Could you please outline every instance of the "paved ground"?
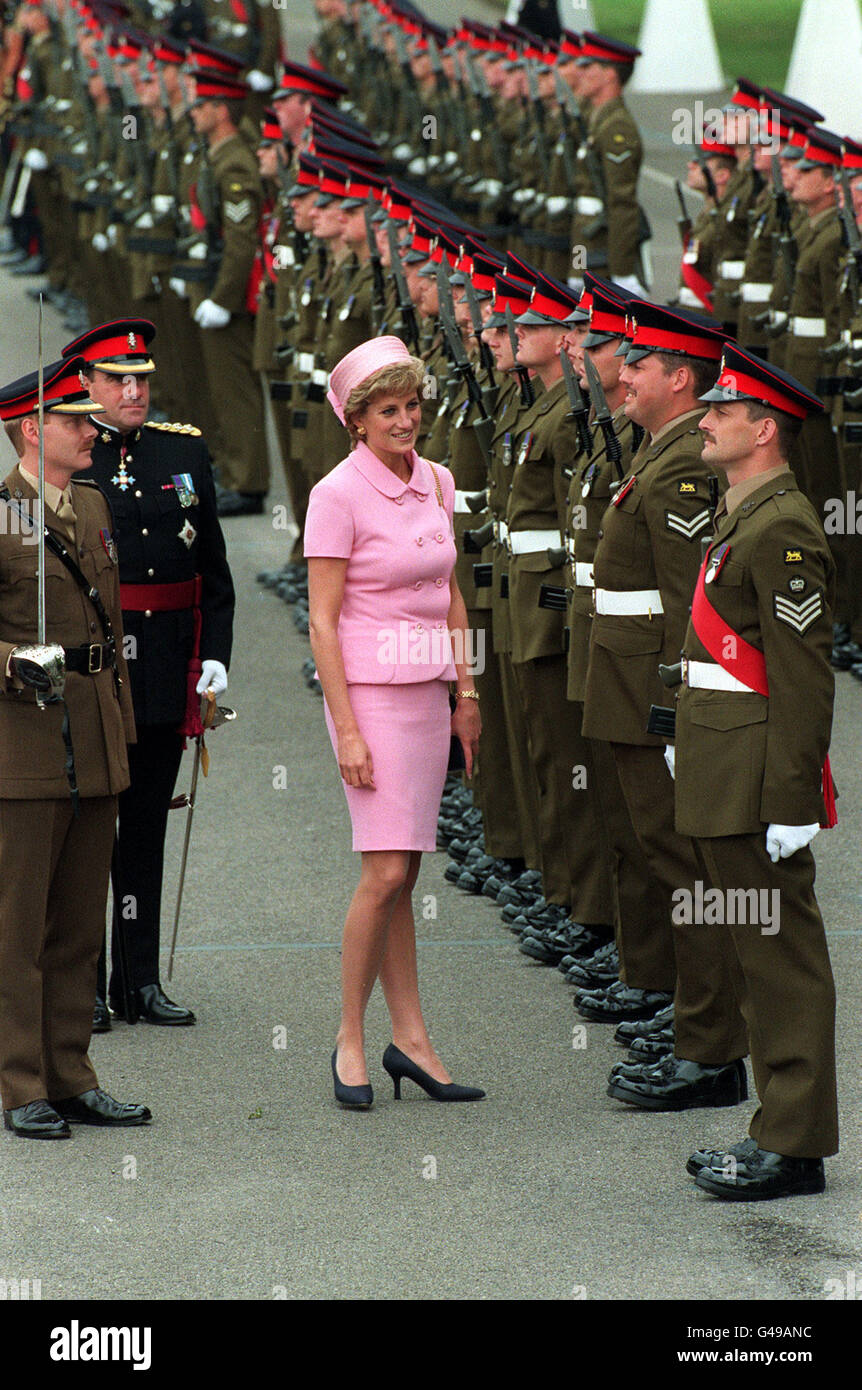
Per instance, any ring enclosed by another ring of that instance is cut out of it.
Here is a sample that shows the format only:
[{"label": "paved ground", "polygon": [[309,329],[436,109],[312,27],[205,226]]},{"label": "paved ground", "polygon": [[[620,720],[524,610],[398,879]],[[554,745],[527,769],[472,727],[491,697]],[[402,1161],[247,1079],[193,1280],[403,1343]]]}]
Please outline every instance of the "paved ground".
[{"label": "paved ground", "polygon": [[[862,1267],[858,1021],[862,999],[859,871],[862,687],[839,676],[833,764],[841,790],[841,826],[818,840],[821,903],[828,923],[838,986],[843,1145],[824,1196],[745,1208],[722,1205],[694,1189],[682,1166],[693,1146],[741,1138],[752,1109],[652,1116],[630,1111],[605,1096],[605,1074],[621,1054],[602,1025],[587,1025],[586,1047],[573,1050],[570,994],[560,975],[527,962],[489,901],[465,897],[444,883],[445,854],[425,857],[417,896],[431,914],[420,925],[421,983],[435,1042],[457,1079],[486,1086],[488,1101],[468,1107],[435,1105],[414,1091],[396,1106],[378,1061],[388,1038],[381,1000],[372,1000],[367,1034],[376,1105],[370,1114],[344,1113],[333,1104],[328,1061],[337,1020],[340,926],[355,878],[348,820],[319,705],[298,677],[308,644],[294,632],[287,609],[253,582],[256,569],[282,559],[284,541],[264,517],[226,523],[240,606],[229,700],[238,710],[237,722],[211,736],[212,771],[200,797],[172,994],[200,1014],[197,1028],[177,1031],[120,1025],[92,1042],[100,1080],[120,1098],[145,1100],[156,1113],[152,1128],[121,1133],[79,1130],[70,1144],[31,1144],[0,1135],[0,1279],[40,1279],[43,1299],[512,1298],[817,1300]],[[35,307],[6,273],[0,275],[0,376],[7,381],[35,365]],[[168,901],[175,886],[183,821],[177,812],[167,868]],[[45,321],[48,361],[65,338],[50,310]]]}]

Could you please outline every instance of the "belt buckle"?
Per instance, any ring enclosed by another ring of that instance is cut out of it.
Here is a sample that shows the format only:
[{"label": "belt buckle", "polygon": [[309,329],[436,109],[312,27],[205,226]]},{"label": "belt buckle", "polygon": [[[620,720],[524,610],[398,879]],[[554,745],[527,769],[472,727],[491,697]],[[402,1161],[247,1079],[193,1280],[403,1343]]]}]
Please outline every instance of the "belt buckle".
[{"label": "belt buckle", "polygon": [[[91,644],[88,653],[88,674],[99,674],[103,668],[103,649],[102,644]],[[94,664],[94,654],[98,653],[98,664]]]}]

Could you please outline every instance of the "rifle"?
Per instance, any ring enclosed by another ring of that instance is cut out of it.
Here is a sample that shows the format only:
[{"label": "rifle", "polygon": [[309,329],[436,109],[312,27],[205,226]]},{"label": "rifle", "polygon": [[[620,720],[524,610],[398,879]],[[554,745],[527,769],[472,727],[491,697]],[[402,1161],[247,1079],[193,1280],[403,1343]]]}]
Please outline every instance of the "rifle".
[{"label": "rifle", "polygon": [[519,381],[522,405],[526,408],[531,408],[535,401],[535,396],[529,376],[528,369],[518,364],[517,359],[517,351],[518,347],[514,316],[508,303],[505,309],[506,324],[513,358],[515,365],[514,369]]},{"label": "rifle", "polygon": [[623,478],[622,459],[622,452],[598,372],[587,351],[584,351],[585,370],[591,398],[595,411],[595,419],[602,431],[604,439],[606,456],[615,466],[619,479]]},{"label": "rifle", "polygon": [[593,438],[588,424],[589,406],[565,349],[561,347],[559,355],[570,404],[570,416],[575,422],[578,434],[580,450],[588,457],[593,451]]},{"label": "rifle", "polygon": [[407,285],[399,253],[394,220],[388,219],[386,229],[390,250],[390,263],[396,286],[398,305],[404,331],[408,334],[408,345],[417,356],[419,352],[419,334],[414,307]]},{"label": "rifle", "polygon": [[477,340],[481,364],[486,374],[487,384],[482,390],[483,398],[490,414],[495,407],[498,393],[498,389],[494,372],[494,363],[493,354],[482,336],[483,327],[480,308],[475,289],[469,277],[465,277],[465,288],[474,334]]},{"label": "rifle", "polygon": [[498,181],[502,187],[509,182],[507,155],[501,143],[496,111],[481,63],[474,62],[470,46],[465,46],[462,55],[463,62],[471,83],[472,90],[479,104],[484,126],[484,132],[489,138]]},{"label": "rifle", "polygon": [[571,95],[570,90],[556,67],[554,73],[555,84],[561,117],[561,132],[559,147],[563,158],[566,180],[570,190],[576,186],[577,174],[571,143],[570,109],[567,94]]},{"label": "rifle", "polygon": [[533,115],[534,143],[540,166],[540,170],[543,180],[547,184],[550,177],[550,162],[545,137],[545,110],[539,91],[536,73],[531,59],[525,58],[524,61]]},{"label": "rifle", "polygon": [[691,235],[693,225],[687,209],[680,182],[677,178],[674,182],[675,191],[681,210],[681,215],[677,220],[681,238],[683,249],[687,249]]},{"label": "rifle", "polygon": [[842,165],[840,172],[840,178],[843,197],[840,212],[847,248],[850,254],[849,267],[855,303],[858,305],[860,297],[860,276],[862,276],[862,241],[854,213],[848,172],[846,166]]},{"label": "rifle", "polygon": [[694,157],[700,168],[705,180],[707,195],[712,199],[714,203],[718,203],[718,193],[711,170],[709,168],[707,158],[703,150],[693,145]]},{"label": "rifle", "polygon": [[371,218],[371,209],[367,202],[363,208],[367,239],[369,248],[373,275],[373,312],[375,324],[375,332],[379,334],[385,311],[385,287],[382,262]]},{"label": "rifle", "polygon": [[779,236],[779,247],[786,264],[788,276],[788,290],[792,291],[795,279],[798,248],[791,229],[791,214],[789,200],[784,184],[779,157],[774,152],[771,157],[773,180],[773,192],[775,197],[777,214],[780,229]]},{"label": "rifle", "polygon": [[493,421],[485,406],[483,395],[471,363],[464,348],[460,332],[455,319],[451,288],[449,282],[445,255],[436,266],[440,320],[455,375],[465,382],[469,399],[477,408],[480,414],[474,426],[487,468],[491,463],[490,443],[494,428]]}]

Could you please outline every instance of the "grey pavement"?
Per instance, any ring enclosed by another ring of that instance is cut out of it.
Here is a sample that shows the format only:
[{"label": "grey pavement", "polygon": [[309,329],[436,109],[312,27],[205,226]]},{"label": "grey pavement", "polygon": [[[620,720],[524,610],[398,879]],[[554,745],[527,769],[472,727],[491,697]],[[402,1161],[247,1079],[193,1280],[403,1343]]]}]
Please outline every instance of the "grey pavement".
[{"label": "grey pavement", "polygon": [[[226,530],[239,601],[228,702],[238,710],[237,722],[210,735],[211,773],[199,796],[171,996],[198,1011],[196,1028],[176,1030],[119,1024],[91,1045],[101,1083],[120,1098],[146,1101],[155,1113],[152,1127],[119,1132],[77,1128],[71,1143],[34,1144],[0,1133],[0,1280],[40,1279],[43,1300],[401,1299],[818,1300],[855,1270],[862,1288],[862,1184],[858,1020],[862,1008],[859,759],[862,686],[839,675],[833,762],[841,794],[839,828],[818,838],[819,888],[838,984],[842,1153],[828,1162],[825,1195],[749,1206],[719,1203],[695,1189],[683,1166],[693,1147],[738,1141],[754,1108],[651,1115],[630,1110],[605,1096],[607,1070],[623,1056],[605,1026],[588,1023],[579,1047],[569,988],[558,973],[528,962],[489,901],[465,896],[444,882],[445,853],[425,857],[416,896],[422,993],[433,1041],[457,1080],[486,1087],[488,1100],[469,1106],[438,1106],[407,1085],[397,1105],[379,1061],[389,1036],[379,991],[372,997],[366,1037],[376,1105],[370,1113],[341,1112],[333,1102],[329,1064],[338,1015],[340,928],[357,874],[344,800],[318,700],[305,689],[298,669],[309,651],[281,602],[255,585],[255,572],[284,558],[285,538],[266,517],[228,520]],[[0,358],[4,382],[35,366],[36,310],[18,281],[0,272]],[[184,815],[178,811],[170,833],[163,921],[170,926]],[[57,353],[66,336],[51,310],[46,313],[46,361]],[[704,768],[705,794],[721,796],[721,770]],[[283,483],[275,478],[270,503],[284,502]],[[187,753],[179,787],[189,784]]]}]

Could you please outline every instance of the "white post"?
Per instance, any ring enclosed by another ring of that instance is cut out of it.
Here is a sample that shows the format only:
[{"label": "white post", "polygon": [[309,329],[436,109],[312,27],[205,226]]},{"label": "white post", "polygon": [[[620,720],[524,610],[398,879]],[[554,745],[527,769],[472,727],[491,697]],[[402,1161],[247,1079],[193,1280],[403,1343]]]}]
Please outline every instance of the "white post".
[{"label": "white post", "polygon": [[858,0],[804,0],[798,24],[785,87],[786,92],[824,113],[826,126],[838,133],[858,137],[862,132],[862,111],[858,94],[862,88],[862,19]]},{"label": "white post", "polygon": [[642,55],[637,61],[628,90],[647,93],[694,92],[701,94],[720,90],[725,84],[709,11],[707,0],[686,0],[682,6],[678,0],[648,0],[637,46],[642,50]]}]

